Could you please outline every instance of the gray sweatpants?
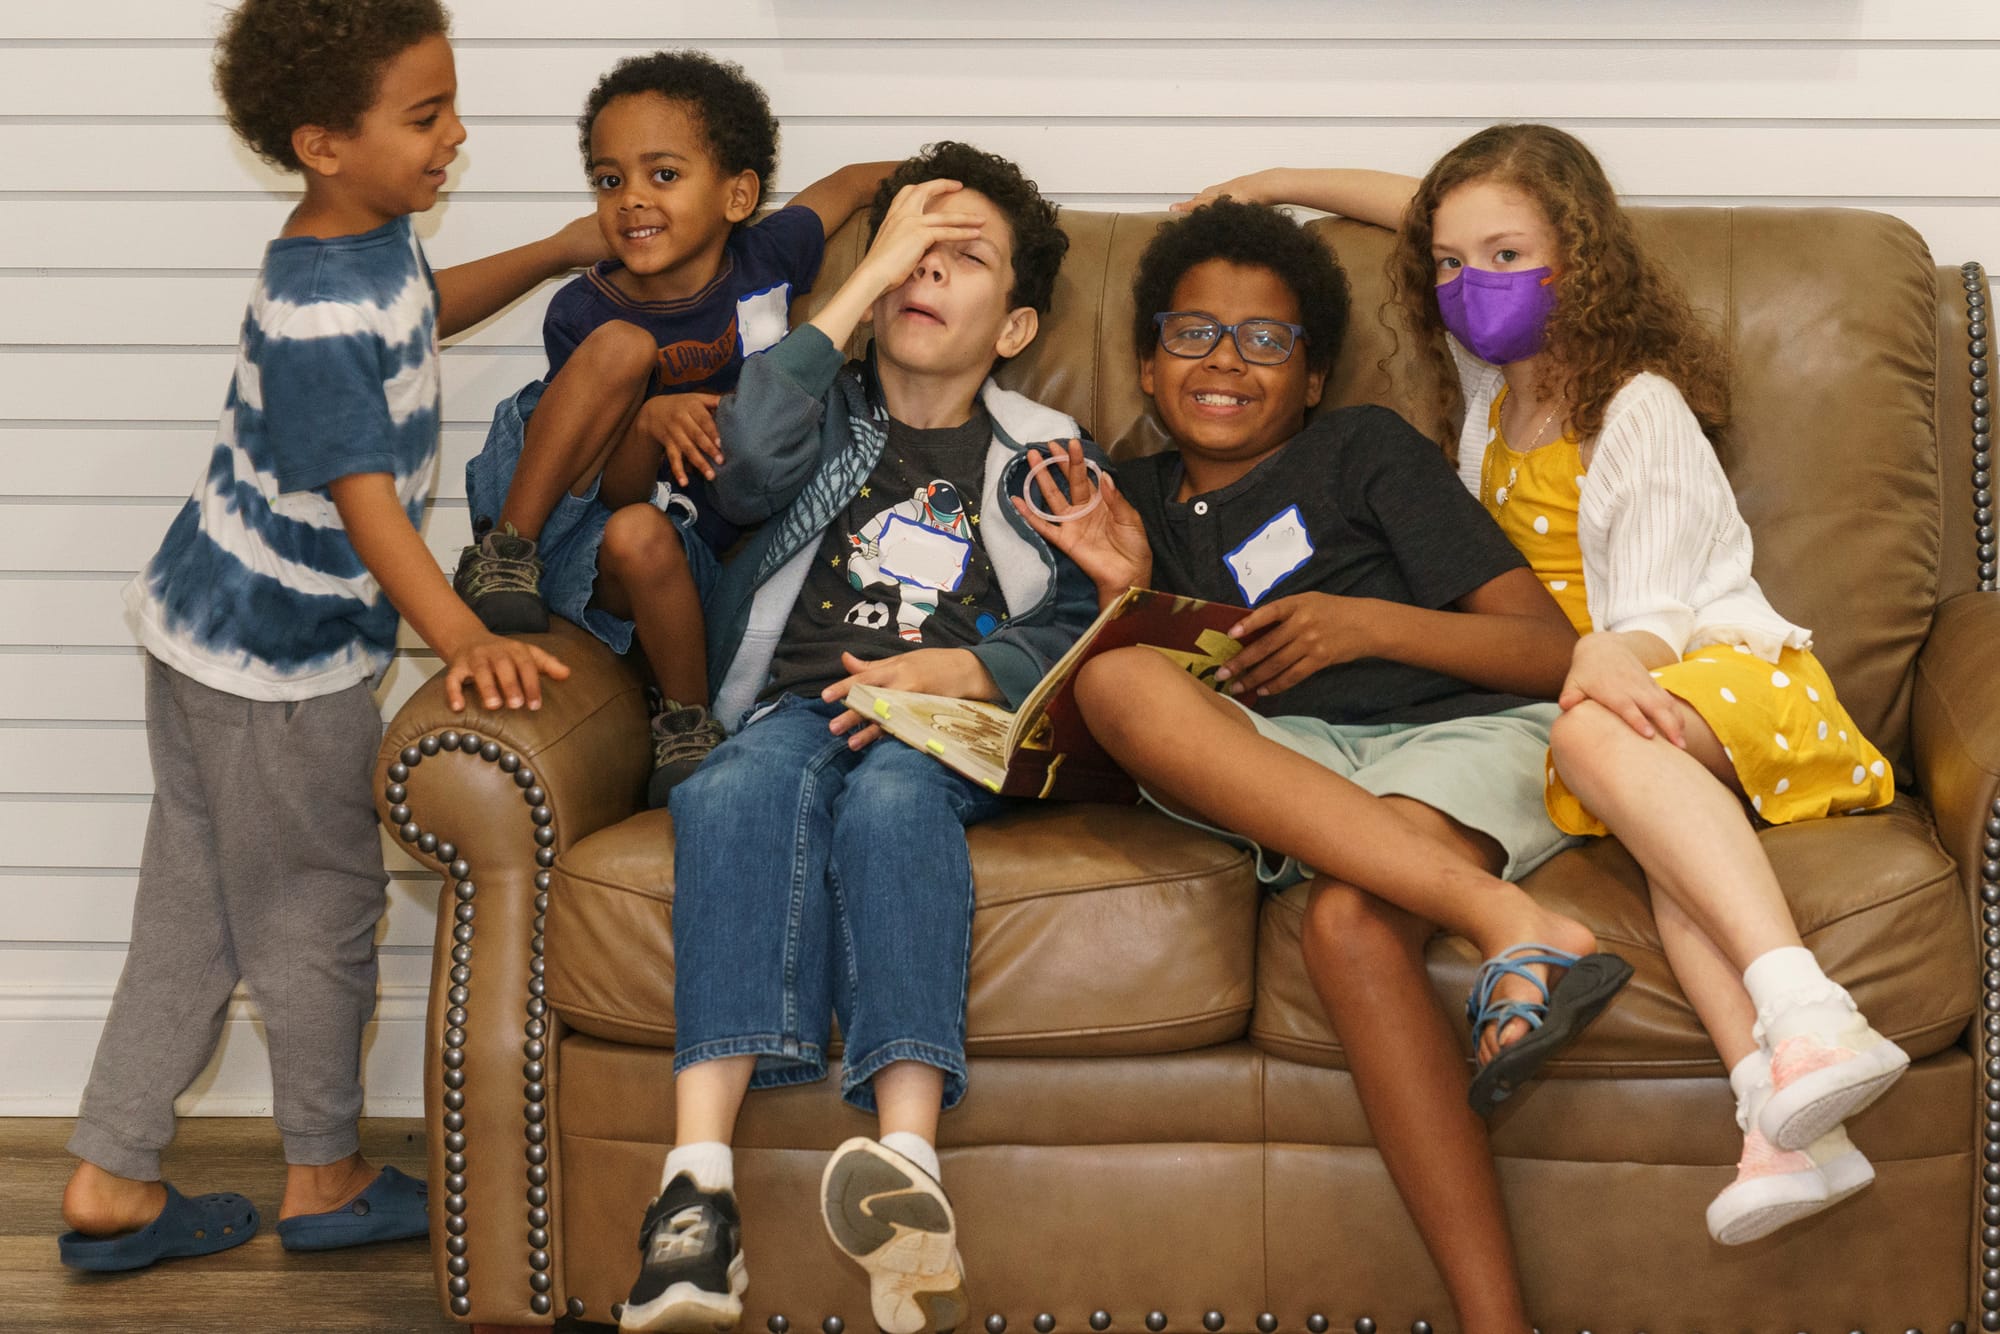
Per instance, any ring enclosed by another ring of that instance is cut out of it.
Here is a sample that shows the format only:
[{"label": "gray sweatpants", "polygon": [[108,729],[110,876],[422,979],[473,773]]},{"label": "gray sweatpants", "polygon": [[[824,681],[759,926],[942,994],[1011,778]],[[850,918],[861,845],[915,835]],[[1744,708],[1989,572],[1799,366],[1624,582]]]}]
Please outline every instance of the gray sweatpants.
[{"label": "gray sweatpants", "polygon": [[266,1026],[274,1088],[274,1113],[289,1164],[322,1165],[357,1152],[362,1034],[376,1003],[375,929],[385,907],[386,882],[372,801],[372,770],[383,727],[366,684],[302,702],[257,702],[210,688],[148,656],[146,663],[147,734],[155,787],[142,857],[129,950],[86,1089],[69,1151],[120,1177],[157,1180],[160,1152],[174,1136],[173,1100],[201,1073],[217,1047],[230,994],[243,980]]}]

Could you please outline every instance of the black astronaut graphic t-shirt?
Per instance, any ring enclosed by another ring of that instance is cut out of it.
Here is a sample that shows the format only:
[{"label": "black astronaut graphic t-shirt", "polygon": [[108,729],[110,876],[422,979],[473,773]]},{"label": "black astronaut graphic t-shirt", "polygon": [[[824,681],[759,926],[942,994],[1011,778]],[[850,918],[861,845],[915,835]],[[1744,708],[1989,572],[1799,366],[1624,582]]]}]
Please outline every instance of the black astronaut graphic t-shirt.
[{"label": "black astronaut graphic t-shirt", "polygon": [[992,423],[983,408],[976,407],[972,418],[960,426],[920,431],[891,419],[882,456],[868,479],[826,531],[782,633],[761,699],[787,692],[812,696],[849,674],[840,661],[843,650],[870,661],[918,648],[970,648],[1001,625],[1007,614],[980,534],[982,489]]}]

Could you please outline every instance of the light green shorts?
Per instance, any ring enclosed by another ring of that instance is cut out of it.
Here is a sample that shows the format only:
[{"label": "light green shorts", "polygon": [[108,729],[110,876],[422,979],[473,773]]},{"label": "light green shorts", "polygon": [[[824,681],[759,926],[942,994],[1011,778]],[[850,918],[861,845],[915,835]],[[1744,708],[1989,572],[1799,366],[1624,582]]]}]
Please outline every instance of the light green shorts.
[{"label": "light green shorts", "polygon": [[[1549,730],[1561,711],[1553,702],[1532,704],[1496,713],[1418,724],[1339,725],[1304,715],[1267,718],[1245,710],[1260,734],[1318,763],[1376,796],[1399,796],[1418,801],[1495,840],[1507,855],[1501,878],[1519,879],[1560,851],[1586,841],[1559,831],[1547,814],[1544,795]],[[1258,879],[1275,891],[1313,876],[1314,872],[1295,858],[1262,848],[1252,841],[1168,810],[1168,814],[1256,852]]]}]

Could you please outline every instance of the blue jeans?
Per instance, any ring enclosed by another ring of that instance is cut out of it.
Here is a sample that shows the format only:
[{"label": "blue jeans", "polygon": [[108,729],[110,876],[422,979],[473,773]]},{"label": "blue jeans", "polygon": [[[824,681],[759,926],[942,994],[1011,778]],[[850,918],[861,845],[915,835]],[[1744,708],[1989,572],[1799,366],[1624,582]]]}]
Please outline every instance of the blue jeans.
[{"label": "blue jeans", "polygon": [[875,1111],[871,1077],[894,1061],[917,1061],[945,1072],[944,1108],[957,1104],[965,1088],[964,1034],[973,891],[964,827],[999,813],[1004,801],[923,753],[887,736],[857,754],[827,728],[841,707],[790,695],[724,743],[670,797],[676,833],[674,922],[677,1072],[703,1061],[748,1054],[758,1057],[752,1088],[806,1083],[825,1077],[829,1018],[837,1015],[845,1045],[842,1097],[864,1111]]}]

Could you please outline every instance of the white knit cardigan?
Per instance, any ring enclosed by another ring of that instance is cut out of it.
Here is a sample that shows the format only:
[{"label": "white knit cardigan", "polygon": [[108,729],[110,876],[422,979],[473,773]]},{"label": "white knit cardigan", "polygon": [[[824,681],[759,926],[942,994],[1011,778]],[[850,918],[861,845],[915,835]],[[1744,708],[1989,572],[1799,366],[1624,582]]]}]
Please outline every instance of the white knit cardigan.
[{"label": "white knit cardigan", "polygon": [[[1653,373],[1640,373],[1623,386],[1608,405],[1602,429],[1582,450],[1586,467],[1580,490],[1579,532],[1588,610],[1595,629],[1613,632],[1646,631],[1662,639],[1677,656],[1714,643],[1739,645],[1774,663],[1783,648],[1809,649],[1812,634],[1776,613],[1752,576],[1752,538],[1712,446],[1674,383]],[[1500,368],[1481,362],[1451,340],[1466,407],[1457,461],[1461,480],[1481,500],[1482,463],[1490,437],[1490,408],[1504,381]]]}]

